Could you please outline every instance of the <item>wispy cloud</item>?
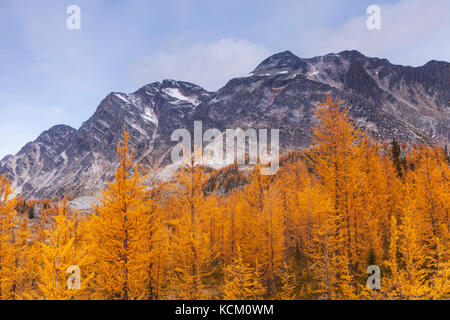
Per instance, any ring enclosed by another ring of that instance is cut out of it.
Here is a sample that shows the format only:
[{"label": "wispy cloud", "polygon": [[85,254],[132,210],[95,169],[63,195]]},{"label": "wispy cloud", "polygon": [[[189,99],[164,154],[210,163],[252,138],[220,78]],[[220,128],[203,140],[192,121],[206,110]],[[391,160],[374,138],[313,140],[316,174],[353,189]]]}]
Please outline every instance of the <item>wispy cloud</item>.
[{"label": "wispy cloud", "polygon": [[367,17],[363,11],[360,16],[346,20],[341,26],[334,28],[324,25],[304,31],[303,36],[308,46],[301,46],[300,50],[307,55],[317,55],[351,49],[361,50],[366,55],[386,58],[397,64],[417,66],[422,65],[432,59],[450,61],[450,21],[447,16],[450,11],[450,1],[444,0],[427,1],[423,0],[404,0],[398,3],[380,5],[381,11],[381,30],[369,30],[366,26]]},{"label": "wispy cloud", "polygon": [[269,49],[246,40],[236,40],[229,38],[214,42],[197,44],[171,52],[158,52],[150,56],[141,59],[131,64],[129,68],[129,75],[136,83],[141,84],[156,81],[163,79],[171,79],[182,80],[195,83],[209,90],[217,90],[232,78],[244,75],[254,69],[258,63],[269,55]]}]

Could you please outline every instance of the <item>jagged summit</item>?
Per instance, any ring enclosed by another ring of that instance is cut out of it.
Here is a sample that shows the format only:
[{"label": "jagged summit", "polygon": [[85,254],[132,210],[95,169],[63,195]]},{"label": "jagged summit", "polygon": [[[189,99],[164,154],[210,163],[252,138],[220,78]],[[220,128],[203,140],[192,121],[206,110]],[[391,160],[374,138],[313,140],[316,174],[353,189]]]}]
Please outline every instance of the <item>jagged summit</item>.
[{"label": "jagged summit", "polygon": [[[38,137],[34,142],[35,143],[46,145],[50,148],[55,149],[60,149],[64,147],[76,130],[70,126],[61,124],[62,125],[56,125],[45,131],[41,133]],[[27,153],[33,147],[33,143],[27,143],[17,154],[19,155]],[[53,138],[58,136],[58,139]]]},{"label": "jagged summit", "polygon": [[431,67],[437,66],[442,67],[448,67],[450,64],[449,62],[436,60],[431,60],[425,64],[424,63],[424,67],[428,66]]},{"label": "jagged summit", "polygon": [[72,127],[64,124],[58,124],[60,125],[56,125],[45,131],[40,134],[36,141],[40,141],[43,142],[55,135],[69,135],[76,131],[77,130]]},{"label": "jagged summit", "polygon": [[337,55],[342,56],[349,59],[362,59],[367,58],[366,56],[357,50],[345,50],[338,53],[337,54]]},{"label": "jagged summit", "polygon": [[256,74],[273,71],[274,70],[280,71],[284,71],[295,70],[305,66],[305,63],[297,56],[290,51],[286,51],[279,53],[275,54],[270,57],[266,59],[257,66],[253,73]]},{"label": "jagged summit", "polygon": [[54,198],[64,195],[70,197],[90,196],[112,179],[117,164],[116,147],[125,127],[130,134],[129,146],[135,150],[135,161],[147,168],[156,160],[163,166],[171,164],[170,153],[176,142],[170,141],[173,130],[184,128],[192,131],[194,120],[203,120],[203,129],[214,128],[280,128],[280,152],[308,147],[311,141],[311,124],[315,122],[313,109],[329,95],[336,96],[346,104],[355,123],[373,137],[381,141],[389,141],[395,136],[399,141],[432,143],[438,139],[443,144],[449,144],[450,137],[450,63],[432,60],[421,67],[415,68],[392,64],[385,59],[367,57],[354,49],[311,58],[300,58],[289,51],[278,53],[262,61],[250,75],[230,80],[224,87],[215,92],[210,92],[192,83],[173,80],[165,80],[144,85],[133,93],[112,92],[101,101],[96,111],[78,130],[62,125],[55,126],[44,132],[34,141],[27,144],[14,156],[6,156],[0,163],[0,174],[5,174],[11,179],[13,187],[27,199],[47,197]]}]

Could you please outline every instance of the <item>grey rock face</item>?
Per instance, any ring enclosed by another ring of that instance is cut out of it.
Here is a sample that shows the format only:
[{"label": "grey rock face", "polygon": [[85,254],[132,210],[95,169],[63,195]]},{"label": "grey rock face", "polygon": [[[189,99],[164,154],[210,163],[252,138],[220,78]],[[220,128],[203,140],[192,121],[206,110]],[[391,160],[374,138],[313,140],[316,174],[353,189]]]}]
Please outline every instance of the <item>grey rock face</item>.
[{"label": "grey rock face", "polygon": [[300,58],[287,51],[272,56],[265,60],[248,76],[230,80],[224,87],[215,92],[209,92],[191,83],[169,80],[149,84],[130,94],[114,92],[110,94],[101,102],[93,116],[77,130],[64,125],[56,126],[44,132],[33,142],[28,143],[14,156],[7,156],[0,163],[0,174],[6,174],[18,192],[28,199],[45,197],[54,198],[65,195],[71,197],[90,196],[112,179],[116,166],[116,148],[125,127],[130,135],[130,145],[134,149],[136,161],[146,167],[157,161],[164,166],[170,164],[170,151],[176,143],[169,138],[175,129],[186,128],[192,133],[194,120],[203,120],[203,129],[252,128],[280,129],[281,151],[300,149],[310,146],[311,125],[317,121],[313,114],[313,109],[329,95],[343,100],[356,124],[380,141],[389,140],[395,136],[400,141],[431,143],[438,140],[447,145],[450,139],[450,66],[448,62],[432,61],[418,68],[395,65],[384,59],[369,58],[356,51],[347,51],[306,59]]}]

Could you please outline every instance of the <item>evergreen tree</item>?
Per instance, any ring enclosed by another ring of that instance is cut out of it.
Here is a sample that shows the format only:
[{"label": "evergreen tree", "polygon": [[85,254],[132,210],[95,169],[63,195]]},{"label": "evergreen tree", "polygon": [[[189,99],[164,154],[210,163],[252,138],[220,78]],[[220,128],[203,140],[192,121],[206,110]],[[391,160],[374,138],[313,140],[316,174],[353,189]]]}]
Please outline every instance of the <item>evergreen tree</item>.
[{"label": "evergreen tree", "polygon": [[400,177],[404,176],[403,175],[403,170],[401,152],[400,146],[399,144],[395,138],[393,138],[392,143],[392,151],[391,151],[393,163],[397,171],[397,175]]}]

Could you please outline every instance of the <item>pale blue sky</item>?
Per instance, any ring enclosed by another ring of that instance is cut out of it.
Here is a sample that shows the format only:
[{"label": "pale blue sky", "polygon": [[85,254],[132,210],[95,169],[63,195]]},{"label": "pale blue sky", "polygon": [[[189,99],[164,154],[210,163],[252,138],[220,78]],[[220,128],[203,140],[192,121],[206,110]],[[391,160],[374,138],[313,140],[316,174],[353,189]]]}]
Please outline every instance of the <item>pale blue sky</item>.
[{"label": "pale blue sky", "polygon": [[[449,0],[378,0],[276,0],[224,0],[220,1],[212,0],[129,0],[0,0],[0,158],[10,153],[15,153],[27,142],[33,140],[43,131],[54,125],[64,123],[77,128],[92,115],[101,100],[111,91],[133,92],[144,84],[168,78],[194,82],[210,90],[215,90],[224,85],[230,78],[247,74],[263,59],[277,52],[289,50],[304,58],[349,49],[357,49],[367,55],[386,58],[395,63],[419,66],[432,59],[450,61],[450,23],[448,17],[450,10]],[[371,3],[381,6],[382,30],[371,31],[366,28],[366,9]],[[66,8],[73,3],[81,8],[81,30],[67,30],[66,25]]]}]

